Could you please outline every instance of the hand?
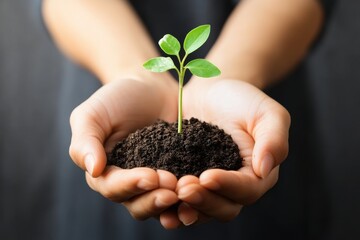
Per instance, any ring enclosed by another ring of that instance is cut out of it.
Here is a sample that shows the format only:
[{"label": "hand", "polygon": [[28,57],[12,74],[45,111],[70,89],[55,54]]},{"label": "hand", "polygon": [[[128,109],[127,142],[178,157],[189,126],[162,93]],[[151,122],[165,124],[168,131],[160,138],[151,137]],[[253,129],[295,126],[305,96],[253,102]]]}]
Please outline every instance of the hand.
[{"label": "hand", "polygon": [[203,222],[212,218],[224,221],[230,220],[237,216],[244,204],[249,204],[257,200],[277,182],[278,176],[278,165],[286,158],[288,151],[288,134],[290,123],[290,117],[288,113],[282,106],[255,87],[247,83],[238,80],[224,79],[193,79],[184,89],[184,114],[185,118],[195,117],[199,119],[217,125],[231,135],[239,147],[241,156],[244,160],[243,167],[236,171],[226,171],[218,169],[207,170],[198,178],[191,176],[185,176],[178,181],[177,191],[179,199],[183,201],[178,210],[178,218],[186,225],[198,222]]},{"label": "hand", "polygon": [[87,100],[76,108],[71,115],[70,119],[72,132],[72,136],[70,148],[70,156],[77,165],[86,171],[86,180],[90,187],[112,201],[123,203],[135,219],[143,219],[153,216],[157,216],[166,209],[178,201],[175,191],[177,181],[174,175],[165,171],[156,171],[148,168],[122,169],[112,166],[106,167],[106,152],[110,151],[118,140],[126,137],[129,133],[152,123],[159,119],[163,119],[167,121],[175,121],[177,112],[176,99],[177,85],[170,77],[156,75],[156,77],[143,82],[139,79],[119,79],[103,86]]}]

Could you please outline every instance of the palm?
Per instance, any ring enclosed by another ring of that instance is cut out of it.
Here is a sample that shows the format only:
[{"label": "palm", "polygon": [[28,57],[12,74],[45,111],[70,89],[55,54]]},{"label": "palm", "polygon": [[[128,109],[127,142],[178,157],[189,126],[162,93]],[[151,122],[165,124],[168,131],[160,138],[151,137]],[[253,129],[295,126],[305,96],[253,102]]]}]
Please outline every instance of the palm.
[{"label": "palm", "polygon": [[107,152],[113,147],[116,142],[125,137],[130,133],[152,123],[158,119],[162,119],[173,122],[176,118],[176,101],[172,101],[158,93],[154,87],[148,84],[132,80],[121,80],[104,86],[97,92],[86,102],[87,112],[90,115],[88,119],[97,119],[92,124],[105,134],[104,138],[106,141],[104,144]]},{"label": "palm", "polygon": [[245,166],[251,166],[252,156],[254,145],[254,134],[256,130],[257,124],[265,114],[270,114],[271,109],[276,107],[278,105],[258,89],[242,82],[234,80],[224,80],[210,87],[199,102],[193,106],[192,102],[192,96],[185,97],[184,114],[186,118],[192,117],[196,117],[204,121],[217,125],[231,135],[233,139],[239,146],[241,156],[245,161]]}]

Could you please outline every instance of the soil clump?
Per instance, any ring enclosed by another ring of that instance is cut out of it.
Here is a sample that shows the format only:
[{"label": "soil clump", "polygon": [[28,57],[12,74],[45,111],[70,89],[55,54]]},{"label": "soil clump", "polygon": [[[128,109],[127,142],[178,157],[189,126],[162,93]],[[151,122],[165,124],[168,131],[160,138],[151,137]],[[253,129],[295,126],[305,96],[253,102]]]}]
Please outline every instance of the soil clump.
[{"label": "soil clump", "polygon": [[231,137],[218,127],[194,118],[188,120],[183,120],[183,134],[177,134],[177,123],[168,123],[160,120],[151,126],[146,127],[128,135],[128,137],[118,142],[108,157],[108,164],[117,166],[125,169],[129,169],[137,167],[148,167],[154,169],[162,169],[173,173],[178,179],[185,175],[193,175],[198,176],[204,171],[208,169],[219,168],[227,170],[238,170],[242,165],[242,159],[240,155],[238,147],[234,142]]}]

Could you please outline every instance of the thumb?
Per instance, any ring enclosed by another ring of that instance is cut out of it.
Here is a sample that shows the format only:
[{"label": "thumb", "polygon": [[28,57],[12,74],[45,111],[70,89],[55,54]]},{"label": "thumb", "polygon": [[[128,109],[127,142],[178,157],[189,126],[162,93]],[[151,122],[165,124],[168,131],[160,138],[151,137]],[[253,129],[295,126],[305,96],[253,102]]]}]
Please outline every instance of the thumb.
[{"label": "thumb", "polygon": [[262,178],[266,178],[274,168],[284,161],[288,154],[289,145],[288,142],[290,123],[290,116],[286,109],[281,106],[275,110],[269,111],[265,114],[257,124],[254,130],[254,134],[253,134],[255,142],[253,153],[253,169],[257,176]]},{"label": "thumb", "polygon": [[73,111],[70,118],[70,122],[72,134],[70,147],[69,148],[69,152],[70,156],[75,163],[77,165],[81,168],[89,173],[92,177],[98,177],[103,171],[106,165],[107,159],[104,147],[105,138],[106,135],[103,130],[101,126],[98,125],[100,121],[96,121],[93,116],[92,118],[91,112],[85,110],[84,104],[82,104]]}]

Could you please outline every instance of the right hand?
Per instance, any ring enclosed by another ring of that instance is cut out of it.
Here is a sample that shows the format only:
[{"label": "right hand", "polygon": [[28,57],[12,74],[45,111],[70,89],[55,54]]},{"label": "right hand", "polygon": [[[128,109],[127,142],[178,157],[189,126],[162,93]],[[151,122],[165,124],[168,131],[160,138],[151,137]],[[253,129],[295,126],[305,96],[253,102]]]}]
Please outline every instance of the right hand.
[{"label": "right hand", "polygon": [[135,219],[144,219],[150,217],[157,217],[165,210],[176,203],[178,199],[175,192],[177,181],[174,175],[165,171],[157,171],[147,168],[122,169],[114,166],[106,166],[107,160],[106,153],[111,151],[117,141],[124,138],[130,133],[153,123],[158,119],[162,119],[166,121],[175,121],[177,116],[176,97],[177,88],[176,83],[169,75],[148,75],[153,77],[142,82],[142,79],[121,79],[108,83],[102,87],[72,112],[70,119],[72,134],[71,143],[69,151],[72,159],[79,167],[86,171],[86,180],[90,187],[112,201],[123,203]]},{"label": "right hand", "polygon": [[286,109],[259,89],[250,84],[238,79],[219,78],[215,79],[200,79],[196,78],[191,80],[184,91],[184,114],[186,118],[194,117],[218,126],[230,135],[239,147],[243,167],[236,171],[227,171],[219,169],[210,169],[202,173],[198,178],[193,176],[185,176],[178,180],[177,192],[179,199],[184,202],[179,206],[178,216],[185,225],[205,222],[211,219],[223,221],[229,221],[235,218],[240,212],[243,206],[253,203],[274,186],[278,179],[279,171],[279,165],[285,160],[288,153],[288,138],[290,123],[290,116]]}]

